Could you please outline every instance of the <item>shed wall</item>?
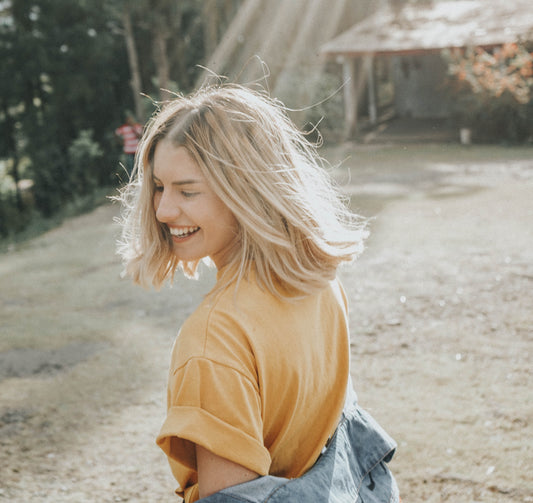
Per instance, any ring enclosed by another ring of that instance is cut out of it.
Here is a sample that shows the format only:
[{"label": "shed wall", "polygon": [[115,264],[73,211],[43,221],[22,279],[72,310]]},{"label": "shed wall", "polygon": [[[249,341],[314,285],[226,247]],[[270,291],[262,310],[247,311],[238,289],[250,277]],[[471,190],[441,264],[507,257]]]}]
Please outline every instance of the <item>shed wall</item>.
[{"label": "shed wall", "polygon": [[447,65],[439,53],[427,53],[423,54],[394,56],[392,60],[392,76],[395,87],[395,109],[398,116],[402,117],[425,118],[449,118],[451,101],[445,88]]}]

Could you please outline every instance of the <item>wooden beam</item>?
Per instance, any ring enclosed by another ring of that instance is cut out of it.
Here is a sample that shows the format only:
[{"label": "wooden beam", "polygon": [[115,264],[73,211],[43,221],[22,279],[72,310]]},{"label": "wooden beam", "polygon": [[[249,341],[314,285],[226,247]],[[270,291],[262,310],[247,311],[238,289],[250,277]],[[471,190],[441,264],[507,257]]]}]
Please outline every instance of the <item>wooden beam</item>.
[{"label": "wooden beam", "polygon": [[342,62],[343,74],[343,82],[345,126],[344,135],[346,139],[351,139],[357,131],[358,105],[358,97],[357,86],[355,76],[355,60],[351,58],[343,58]]},{"label": "wooden beam", "polygon": [[371,124],[373,125],[377,123],[377,110],[376,87],[375,82],[374,59],[374,55],[367,55],[364,59],[365,70],[364,71],[367,75],[368,95],[369,119]]}]

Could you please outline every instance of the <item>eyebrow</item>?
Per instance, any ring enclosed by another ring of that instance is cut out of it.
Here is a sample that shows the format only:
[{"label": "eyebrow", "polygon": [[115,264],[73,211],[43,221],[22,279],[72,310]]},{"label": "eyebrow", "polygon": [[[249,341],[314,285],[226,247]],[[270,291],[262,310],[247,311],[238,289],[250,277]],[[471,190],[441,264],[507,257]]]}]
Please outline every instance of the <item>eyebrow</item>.
[{"label": "eyebrow", "polygon": [[[203,182],[201,180],[191,179],[184,179],[186,180],[181,180],[175,181],[170,184],[178,186],[186,185],[199,184]],[[162,183],[156,176],[152,176],[152,179],[157,182]]]}]

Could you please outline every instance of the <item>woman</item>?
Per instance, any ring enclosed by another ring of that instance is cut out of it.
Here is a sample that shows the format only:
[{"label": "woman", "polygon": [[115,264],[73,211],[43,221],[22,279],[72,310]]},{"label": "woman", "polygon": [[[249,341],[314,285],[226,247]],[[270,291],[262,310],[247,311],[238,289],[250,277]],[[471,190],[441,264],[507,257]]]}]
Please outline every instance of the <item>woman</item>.
[{"label": "woman", "polygon": [[397,490],[393,479],[383,462],[391,458],[396,444],[357,405],[349,380],[349,340],[346,297],[336,275],[340,263],[351,261],[361,250],[365,232],[362,220],[347,210],[313,148],[290,121],[279,104],[264,95],[235,85],[206,88],[188,97],[180,97],[168,103],[149,123],[141,143],[136,177],[123,194],[126,210],[121,250],[128,272],[137,283],[159,287],[179,269],[189,276],[195,276],[200,260],[209,259],[217,269],[217,283],[181,328],[172,353],[168,392],[168,414],[156,442],[167,455],[174,475],[180,486],[177,492],[187,501],[273,501],[274,493],[288,501],[357,501],[364,480],[372,479],[372,494],[377,496],[375,478],[387,501],[395,501]]}]

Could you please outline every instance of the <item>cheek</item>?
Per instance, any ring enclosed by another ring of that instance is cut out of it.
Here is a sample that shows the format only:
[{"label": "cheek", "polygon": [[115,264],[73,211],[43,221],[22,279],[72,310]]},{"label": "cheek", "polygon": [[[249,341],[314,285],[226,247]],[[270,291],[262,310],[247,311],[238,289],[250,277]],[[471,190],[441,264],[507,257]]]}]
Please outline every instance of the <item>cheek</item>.
[{"label": "cheek", "polygon": [[233,214],[229,208],[218,198],[213,205],[213,213],[216,215],[220,225],[226,228],[230,227],[234,227],[236,224],[236,220]]},{"label": "cheek", "polygon": [[233,237],[239,233],[239,225],[237,220],[231,211],[225,207],[225,212],[222,214],[224,215],[223,220],[223,224],[225,231],[230,233]]}]

